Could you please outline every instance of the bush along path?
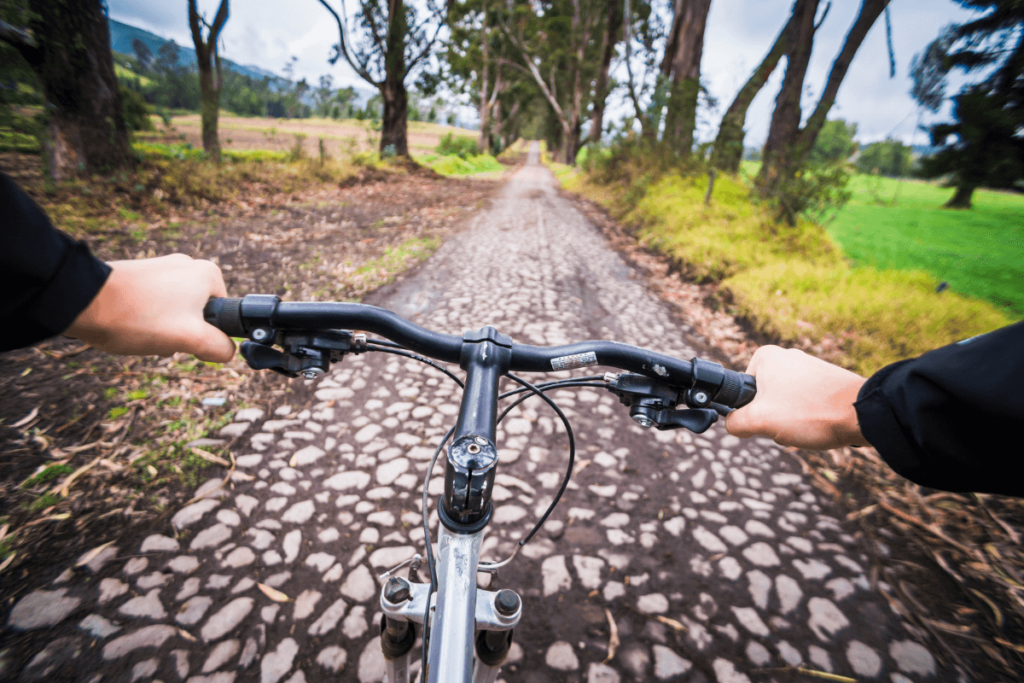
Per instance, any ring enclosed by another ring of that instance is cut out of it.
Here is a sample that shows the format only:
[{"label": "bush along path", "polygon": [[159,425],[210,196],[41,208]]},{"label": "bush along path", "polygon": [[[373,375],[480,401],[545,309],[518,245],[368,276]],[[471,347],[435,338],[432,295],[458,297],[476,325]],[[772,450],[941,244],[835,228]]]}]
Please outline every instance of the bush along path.
[{"label": "bush along path", "polygon": [[[204,481],[164,520],[128,539],[57,561],[13,601],[4,621],[1,671],[24,680],[160,681],[297,683],[333,677],[363,683],[381,681],[383,662],[376,633],[381,572],[424,548],[419,488],[435,445],[458,413],[459,389],[430,368],[385,356],[349,357],[320,382],[292,381],[294,391],[271,406],[239,411],[221,431],[236,440],[230,467],[206,469]],[[502,678],[506,681],[715,681],[723,683],[786,679],[798,669],[833,680],[956,681],[952,667],[923,643],[924,634],[893,612],[872,570],[873,551],[792,457],[765,440],[739,441],[717,426],[702,435],[641,430],[611,395],[587,389],[554,394],[574,424],[580,451],[572,484],[546,527],[496,581],[523,594],[526,612]],[[489,324],[525,343],[556,344],[591,338],[613,338],[685,357],[708,354],[686,322],[678,320],[572,205],[557,195],[549,172],[533,163],[516,173],[494,202],[411,276],[367,298],[432,329],[454,332]],[[554,418],[537,402],[526,402],[501,424],[495,517],[484,545],[484,559],[503,559],[555,493],[565,465],[566,443]],[[433,500],[440,492],[442,467],[430,484]]]}]

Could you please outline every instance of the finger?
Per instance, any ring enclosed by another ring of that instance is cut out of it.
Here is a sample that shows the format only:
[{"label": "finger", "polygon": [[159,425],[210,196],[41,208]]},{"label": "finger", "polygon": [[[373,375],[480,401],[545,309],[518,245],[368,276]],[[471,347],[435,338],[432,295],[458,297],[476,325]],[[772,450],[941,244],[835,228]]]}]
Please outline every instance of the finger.
[{"label": "finger", "polygon": [[191,348],[187,350],[203,361],[223,363],[230,361],[235,352],[235,344],[231,339],[217,328],[203,322],[200,329],[191,338]]},{"label": "finger", "polygon": [[209,280],[209,297],[226,297],[227,293],[222,271],[217,265],[207,260],[200,260],[195,263],[206,269]]}]

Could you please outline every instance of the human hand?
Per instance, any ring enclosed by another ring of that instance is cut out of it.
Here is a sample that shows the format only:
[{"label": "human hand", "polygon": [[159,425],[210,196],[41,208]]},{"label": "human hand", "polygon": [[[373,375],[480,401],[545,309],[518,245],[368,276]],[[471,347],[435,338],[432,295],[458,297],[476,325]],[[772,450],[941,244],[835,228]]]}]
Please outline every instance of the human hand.
[{"label": "human hand", "polygon": [[177,352],[190,353],[205,361],[226,362],[234,356],[235,346],[231,339],[218,329],[206,323],[203,317],[203,309],[209,298],[226,296],[226,289],[219,267],[207,260],[194,260],[185,254],[174,254],[157,258],[109,262],[112,272],[96,297],[65,332],[66,336],[77,338],[100,350],[123,355],[153,355],[168,356]]},{"label": "human hand", "polygon": [[757,378],[757,394],[751,403],[729,414],[725,421],[725,428],[730,434],[740,437],[765,436],[784,446],[793,446],[817,450],[825,450],[850,445],[867,445],[860,430],[853,404],[866,378],[795,349],[785,349],[775,346],[763,346],[755,352],[745,372]]}]

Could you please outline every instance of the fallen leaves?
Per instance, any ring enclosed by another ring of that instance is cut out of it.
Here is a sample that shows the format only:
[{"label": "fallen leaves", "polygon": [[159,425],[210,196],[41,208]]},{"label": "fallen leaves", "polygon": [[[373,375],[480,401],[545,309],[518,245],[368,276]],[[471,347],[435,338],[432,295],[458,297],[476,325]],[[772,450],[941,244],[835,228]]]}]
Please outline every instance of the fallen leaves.
[{"label": "fallen leaves", "polygon": [[33,421],[38,414],[41,406],[36,406],[30,413],[20,420],[16,422],[11,425],[12,428],[20,428],[28,424]]},{"label": "fallen leaves", "polygon": [[654,619],[680,632],[689,632],[686,626],[677,620],[661,615],[657,615]]},{"label": "fallen leaves", "polygon": [[81,567],[86,565],[94,559],[107,548],[113,545],[114,541],[109,541],[92,549],[81,556],[74,566],[77,567]]},{"label": "fallen leaves", "polygon": [[191,450],[197,456],[209,462],[230,468],[231,463],[218,456],[198,447],[192,447]]},{"label": "fallen leaves", "polygon": [[609,639],[607,657],[603,660],[606,664],[613,659],[621,643],[616,621],[607,606],[604,610],[609,626]]},{"label": "fallen leaves", "polygon": [[262,583],[257,582],[258,589],[266,595],[270,599],[276,602],[290,602],[291,598],[284,593],[274,588]]}]

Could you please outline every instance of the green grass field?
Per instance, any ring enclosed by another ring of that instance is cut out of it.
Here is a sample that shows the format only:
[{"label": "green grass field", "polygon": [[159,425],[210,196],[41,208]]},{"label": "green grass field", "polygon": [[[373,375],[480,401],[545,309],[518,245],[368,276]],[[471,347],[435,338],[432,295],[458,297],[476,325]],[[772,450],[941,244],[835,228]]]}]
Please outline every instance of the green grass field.
[{"label": "green grass field", "polygon": [[921,270],[948,284],[953,291],[988,300],[1016,319],[1024,318],[1024,195],[981,190],[975,192],[971,210],[952,210],[942,208],[954,190],[914,180],[897,180],[859,175],[853,178],[849,186],[854,196],[829,226],[827,231],[841,244],[844,254],[858,266],[870,266],[881,269]]}]

